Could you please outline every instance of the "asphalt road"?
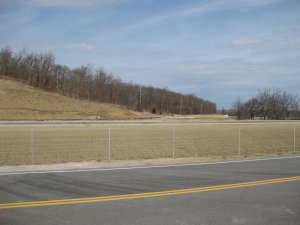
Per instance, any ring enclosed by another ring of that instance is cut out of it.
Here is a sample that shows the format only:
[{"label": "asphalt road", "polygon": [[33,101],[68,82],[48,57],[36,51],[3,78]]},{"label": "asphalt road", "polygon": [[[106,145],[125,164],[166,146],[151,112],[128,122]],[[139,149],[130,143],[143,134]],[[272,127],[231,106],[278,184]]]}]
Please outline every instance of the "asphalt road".
[{"label": "asphalt road", "polygon": [[[174,166],[154,168],[146,168],[67,172],[57,172],[34,174],[0,175],[0,225],[69,224],[87,225],[98,224],[125,225],[160,225],[209,225],[243,224],[268,225],[300,225],[300,158],[290,158],[288,159],[280,159],[212,164],[206,164],[183,166]],[[58,203],[52,200],[62,200],[67,202]],[[41,205],[40,201],[48,200]],[[278,178],[286,178],[287,180],[282,179],[274,180]],[[293,181],[289,177],[296,177]]]}]

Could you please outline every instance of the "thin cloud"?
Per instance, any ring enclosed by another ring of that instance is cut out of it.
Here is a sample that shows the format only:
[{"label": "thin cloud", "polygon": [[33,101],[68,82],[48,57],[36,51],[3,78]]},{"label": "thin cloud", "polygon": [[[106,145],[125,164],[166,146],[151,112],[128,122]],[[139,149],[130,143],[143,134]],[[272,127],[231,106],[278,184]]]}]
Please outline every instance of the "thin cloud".
[{"label": "thin cloud", "polygon": [[264,40],[260,38],[254,37],[242,37],[240,38],[235,39],[232,41],[232,45],[237,46],[250,46],[259,44],[263,42]]},{"label": "thin cloud", "polygon": [[195,5],[191,7],[167,12],[157,15],[148,18],[138,23],[131,25],[128,29],[140,28],[145,26],[150,25],[165,23],[169,23],[175,21],[187,19],[197,16],[213,12],[226,10],[243,9],[247,8],[256,7],[272,4],[282,1],[283,0],[225,0],[227,1],[221,0],[217,0],[215,1],[211,1],[206,4]]},{"label": "thin cloud", "polygon": [[300,36],[300,27],[296,27],[291,29],[279,30],[275,32],[268,33],[252,36],[246,36],[238,37],[232,40],[231,43],[233,46],[240,47],[259,46],[260,48],[263,47],[285,47],[289,46],[297,48],[299,47],[300,41],[299,34]]},{"label": "thin cloud", "polygon": [[71,51],[90,51],[95,49],[95,46],[86,42],[79,42],[81,43],[65,44],[61,44],[54,47],[53,48],[59,49],[63,49]]},{"label": "thin cloud", "polygon": [[5,0],[0,2],[0,5],[9,5],[7,4],[14,5],[22,5],[34,7],[55,7],[72,8],[85,7],[89,7],[105,5],[115,5],[120,4],[124,2],[126,2],[126,0]]}]

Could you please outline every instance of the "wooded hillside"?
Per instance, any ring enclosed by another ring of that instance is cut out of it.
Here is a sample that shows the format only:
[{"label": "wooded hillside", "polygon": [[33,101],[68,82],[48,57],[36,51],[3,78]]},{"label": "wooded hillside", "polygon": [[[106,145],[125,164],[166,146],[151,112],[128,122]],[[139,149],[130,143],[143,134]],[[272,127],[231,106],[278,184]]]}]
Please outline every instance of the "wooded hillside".
[{"label": "wooded hillside", "polygon": [[52,53],[40,54],[34,53],[24,49],[18,52],[14,52],[9,48],[3,48],[0,53],[0,75],[14,78],[34,87],[68,96],[77,99],[84,99],[99,102],[122,105],[131,110],[147,111],[157,114],[212,114],[216,113],[216,104],[197,97],[192,94],[188,95],[172,92],[165,88],[164,89],[158,88],[141,86],[136,84],[123,82],[121,79],[115,77],[111,74],[106,72],[102,69],[94,70],[91,65],[83,65],[72,69],[65,65],[55,64],[55,58]]}]

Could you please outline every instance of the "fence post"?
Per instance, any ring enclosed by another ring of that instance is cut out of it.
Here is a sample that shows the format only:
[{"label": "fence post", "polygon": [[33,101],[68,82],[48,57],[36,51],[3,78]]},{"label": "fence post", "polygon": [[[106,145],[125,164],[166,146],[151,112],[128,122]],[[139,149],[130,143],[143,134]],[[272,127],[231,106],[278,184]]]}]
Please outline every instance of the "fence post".
[{"label": "fence post", "polygon": [[34,132],[32,127],[30,130],[30,147],[31,159],[31,163],[34,164]]},{"label": "fence post", "polygon": [[172,157],[174,160],[175,156],[175,129],[173,126],[172,131]]},{"label": "fence post", "polygon": [[296,152],[296,127],[294,124],[294,152]]},{"label": "fence post", "polygon": [[108,133],[108,159],[110,162],[111,158],[111,129],[109,126]]},{"label": "fence post", "polygon": [[238,133],[238,156],[240,156],[241,152],[241,131],[239,126]]}]

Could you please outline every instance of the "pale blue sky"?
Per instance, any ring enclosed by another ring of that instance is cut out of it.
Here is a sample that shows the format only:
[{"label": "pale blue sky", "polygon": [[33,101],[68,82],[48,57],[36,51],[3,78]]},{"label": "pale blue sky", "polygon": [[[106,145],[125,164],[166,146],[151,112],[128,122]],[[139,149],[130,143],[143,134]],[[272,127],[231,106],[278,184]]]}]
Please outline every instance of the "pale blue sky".
[{"label": "pale blue sky", "polygon": [[9,46],[14,50],[19,50],[24,47],[36,52],[52,52],[56,57],[56,62],[73,67],[88,63],[92,63],[96,69],[101,67],[125,81],[157,87],[166,87],[171,90],[187,94],[194,93],[200,97],[216,102],[219,109],[223,107],[229,108],[239,94],[244,100],[256,94],[259,88],[268,87],[278,87],[291,93],[300,95],[300,0],[180,0],[0,0],[0,48]]}]

